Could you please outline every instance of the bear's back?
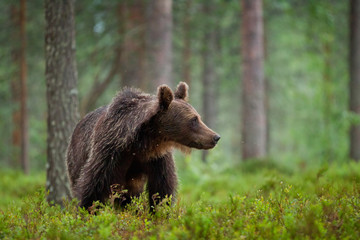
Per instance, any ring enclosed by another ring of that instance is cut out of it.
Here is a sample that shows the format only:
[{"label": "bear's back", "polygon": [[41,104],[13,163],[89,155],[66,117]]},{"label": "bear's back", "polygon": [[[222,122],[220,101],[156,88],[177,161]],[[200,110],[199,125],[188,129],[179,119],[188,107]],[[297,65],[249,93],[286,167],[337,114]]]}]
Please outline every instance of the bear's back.
[{"label": "bear's back", "polygon": [[68,170],[71,186],[73,186],[79,177],[81,172],[82,167],[84,166],[88,157],[90,153],[91,139],[91,135],[93,131],[95,125],[100,117],[106,112],[107,106],[103,106],[87,114],[76,126],[73,132],[67,152],[67,156],[66,158]]}]

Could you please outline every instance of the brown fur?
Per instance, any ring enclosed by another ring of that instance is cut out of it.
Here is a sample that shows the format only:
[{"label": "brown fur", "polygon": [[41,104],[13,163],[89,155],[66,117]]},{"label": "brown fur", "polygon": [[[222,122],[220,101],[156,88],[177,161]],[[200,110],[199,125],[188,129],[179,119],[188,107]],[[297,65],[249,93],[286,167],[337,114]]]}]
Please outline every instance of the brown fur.
[{"label": "brown fur", "polygon": [[188,86],[184,83],[179,83],[175,95],[167,85],[159,86],[157,96],[152,96],[133,89],[125,89],[114,97],[111,103],[88,114],[78,123],[74,131],[68,148],[67,157],[68,172],[73,196],[80,200],[80,206],[89,208],[96,199],[102,202],[107,200],[111,194],[111,186],[115,184],[125,191],[123,204],[130,202],[131,197],[137,196],[144,191],[146,181],[151,206],[155,205],[153,194],[159,194],[159,201],[166,196],[174,196],[176,192],[177,180],[172,152],[173,148],[178,148],[188,153],[190,148],[207,149],[214,147],[220,137],[202,122],[199,115],[193,107],[186,102]]}]

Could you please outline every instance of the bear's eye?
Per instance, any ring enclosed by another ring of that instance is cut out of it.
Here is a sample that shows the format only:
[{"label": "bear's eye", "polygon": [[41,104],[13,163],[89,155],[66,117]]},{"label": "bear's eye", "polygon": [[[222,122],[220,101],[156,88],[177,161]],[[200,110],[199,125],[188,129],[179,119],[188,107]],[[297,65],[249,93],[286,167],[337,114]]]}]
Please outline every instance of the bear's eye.
[{"label": "bear's eye", "polygon": [[199,120],[197,116],[195,118],[194,116],[191,120],[191,122],[192,126],[196,126],[198,124]]}]

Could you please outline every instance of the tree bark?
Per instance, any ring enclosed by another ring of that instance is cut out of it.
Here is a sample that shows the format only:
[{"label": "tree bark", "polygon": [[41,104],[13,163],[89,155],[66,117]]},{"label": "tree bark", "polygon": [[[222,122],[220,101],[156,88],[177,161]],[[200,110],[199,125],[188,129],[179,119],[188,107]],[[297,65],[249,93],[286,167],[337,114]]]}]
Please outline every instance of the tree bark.
[{"label": "tree bark", "polygon": [[[270,79],[269,77],[264,75],[264,89],[265,87],[264,94],[265,113],[266,117],[266,137],[265,144],[266,144],[265,148],[266,153],[270,153],[271,145],[270,147],[271,141],[271,136],[270,111],[271,111],[270,104],[270,100],[271,84]],[[265,23],[269,22],[265,19],[263,19],[264,23],[263,40],[263,52],[264,50],[263,56],[264,54],[263,60],[265,64],[268,58],[268,40],[267,42],[268,37],[267,24]]]},{"label": "tree bark", "polygon": [[148,1],[147,18],[148,27],[147,28],[147,66],[148,82],[151,83],[150,90],[154,90],[158,85],[163,84],[171,85],[172,79],[171,80],[172,70],[172,0],[154,0]]},{"label": "tree bark", "polygon": [[26,0],[20,0],[20,6],[18,10],[16,5],[12,5],[12,18],[15,28],[14,40],[15,39],[19,40],[15,42],[14,50],[12,54],[14,63],[18,66],[17,70],[14,74],[14,78],[12,82],[12,95],[16,108],[13,112],[13,119],[14,127],[12,137],[12,143],[14,147],[14,159],[20,162],[21,168],[25,174],[29,173],[28,144],[28,126],[27,103],[27,74],[26,51],[27,40],[26,35]]},{"label": "tree bark", "polygon": [[[349,88],[350,96],[349,107],[351,112],[358,115],[360,114],[360,50],[359,48],[360,44],[360,0],[351,0],[350,3],[350,51],[349,55],[350,59],[350,77]],[[350,129],[350,158],[359,161],[360,157],[360,124],[353,124]]]},{"label": "tree bark", "polygon": [[333,95],[331,87],[332,85],[331,72],[332,66],[331,61],[332,53],[331,44],[328,40],[324,40],[323,45],[323,54],[324,58],[323,81],[324,103],[323,115],[324,127],[325,128],[323,147],[323,153],[325,158],[330,160],[334,158],[335,151],[333,150],[331,134],[332,135],[331,123],[332,113],[333,99]]},{"label": "tree bark", "polygon": [[79,118],[78,111],[77,72],[75,58],[75,37],[74,14],[74,0],[45,0],[45,18],[46,22],[45,37],[46,78],[47,92],[48,117],[47,122],[48,129],[47,148],[47,155],[48,159],[47,168],[47,178],[46,187],[49,192],[48,201],[61,205],[64,198],[70,197],[69,183],[66,172],[65,157],[68,141]]},{"label": "tree bark", "polygon": [[121,59],[119,67],[121,78],[122,86],[137,87],[147,91],[146,84],[144,72],[145,72],[145,23],[145,5],[143,0],[126,0],[118,4],[119,27],[119,31],[123,41],[121,45]]},{"label": "tree bark", "polygon": [[[202,80],[203,90],[202,101],[203,99],[203,119],[206,124],[211,128],[215,128],[216,112],[217,105],[216,102],[216,85],[215,56],[213,53],[216,47],[216,27],[208,20],[204,28],[202,56],[203,64]],[[212,16],[214,8],[214,2],[207,2],[203,4],[203,12],[204,16]],[[203,162],[206,162],[208,153],[208,151],[203,151],[202,156]]]},{"label": "tree bark", "polygon": [[20,66],[21,98],[20,110],[21,120],[21,165],[23,170],[25,174],[29,173],[28,145],[29,141],[28,140],[28,125],[27,102],[27,74],[26,51],[27,44],[26,31],[26,0],[20,0],[20,33],[21,45],[20,50],[21,48],[20,55]]},{"label": "tree bark", "polygon": [[[13,105],[12,116],[12,160],[14,167],[18,167],[21,163],[20,157],[21,147],[21,113],[20,109],[21,95],[21,84],[19,76],[20,76],[20,67],[16,67],[12,74],[11,87],[11,93]],[[19,12],[18,8],[16,4],[12,4],[10,9],[11,13],[11,21],[13,25],[13,39],[20,39],[20,34],[18,30],[20,25],[19,20]],[[15,66],[20,66],[20,45],[18,41],[14,41],[14,45],[11,54],[12,61]]]},{"label": "tree bark", "polygon": [[185,81],[191,89],[191,67],[190,63],[191,55],[191,36],[190,32],[191,14],[190,12],[192,4],[192,0],[186,0],[186,4],[185,9],[183,27],[184,45],[182,55],[183,62],[182,77],[182,81]]},{"label": "tree bark", "polygon": [[242,89],[243,100],[242,107],[242,137],[243,141],[242,150],[242,155],[243,159],[256,158],[261,158],[266,156],[266,122],[265,99],[264,65],[263,26],[262,0],[242,0],[243,19],[242,22],[242,43],[243,71],[242,78],[243,82]]}]

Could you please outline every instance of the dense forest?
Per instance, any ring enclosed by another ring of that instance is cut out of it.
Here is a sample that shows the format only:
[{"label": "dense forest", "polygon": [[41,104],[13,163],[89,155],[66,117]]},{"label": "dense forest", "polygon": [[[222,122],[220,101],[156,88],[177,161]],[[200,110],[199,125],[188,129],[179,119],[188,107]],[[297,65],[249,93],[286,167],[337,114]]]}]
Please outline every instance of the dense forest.
[{"label": "dense forest", "polygon": [[[9,202],[14,201],[15,206],[24,206],[23,202],[60,219],[62,212],[53,212],[43,198],[60,204],[62,195],[54,196],[53,189],[65,185],[63,192],[68,191],[64,163],[68,140],[77,121],[87,113],[110,102],[117,92],[126,86],[138,88],[154,95],[159,84],[168,84],[173,90],[181,80],[189,85],[189,101],[199,112],[206,124],[222,136],[219,144],[210,151],[193,150],[187,157],[176,151],[176,159],[181,185],[179,202],[170,211],[165,205],[155,219],[144,213],[142,197],[130,207],[129,214],[117,213],[126,223],[125,229],[96,217],[108,219],[115,211],[106,207],[100,216],[92,216],[82,211],[66,216],[75,219],[79,217],[86,223],[75,222],[68,231],[77,232],[79,237],[106,238],[120,236],[124,238],[154,236],[180,238],[259,237],[276,239],[284,233],[283,238],[309,237],[338,238],[359,234],[359,181],[360,137],[360,2],[356,0],[345,1],[289,0],[153,0],[93,0],[81,1],[20,0],[0,2],[1,43],[0,56],[0,161],[2,193],[5,197],[0,204],[0,212],[10,217]],[[47,226],[46,220],[33,216],[34,225],[46,225],[46,236],[36,227],[26,233],[20,231],[13,238],[59,238],[53,226]],[[12,215],[6,225],[0,225],[0,238],[7,236],[18,224]],[[76,202],[65,205],[66,211],[72,212]],[[99,222],[101,228],[94,230],[89,221]],[[59,221],[57,227],[69,229],[67,223]],[[89,234],[76,230],[75,226],[91,230]],[[230,221],[224,229],[220,228],[226,216]],[[25,207],[18,214],[31,211]],[[244,219],[237,222],[238,212]],[[256,225],[260,218],[265,225]],[[166,222],[166,211],[171,222]],[[150,220],[154,223],[151,227],[147,225]],[[251,211],[255,218],[245,213]],[[341,209],[335,213],[331,209]]]},{"label": "dense forest", "polygon": [[[265,1],[263,14],[264,30],[263,38],[264,56],[264,76],[266,87],[267,136],[266,157],[288,161],[347,161],[349,154],[349,127],[358,121],[358,117],[349,111],[349,51],[350,45],[349,32],[349,3],[336,1],[295,1]],[[221,144],[208,158],[216,158],[223,163],[235,164],[241,160],[242,130],[242,67],[241,6],[238,1],[173,1],[171,35],[170,57],[161,65],[169,69],[164,77],[173,88],[181,80],[190,84],[191,102],[214,128],[223,135]],[[153,77],[144,69],[155,69],[146,58],[149,49],[149,39],[144,11],[150,11],[145,2],[139,1],[127,5],[116,1],[82,1],[75,4],[76,40],[76,55],[80,109],[81,115],[107,103],[124,86],[139,87],[147,92],[155,92],[160,77]],[[2,13],[3,33],[0,40],[2,45],[1,72],[1,128],[2,137],[0,165],[10,167],[19,166],[20,145],[16,139],[18,128],[14,119],[20,110],[20,102],[13,86],[18,84],[20,73],[26,78],[26,97],[28,121],[28,157],[31,169],[44,169],[46,161],[46,114],[44,34],[45,24],[43,1],[30,1],[26,5],[25,36],[27,42],[24,54],[27,69],[20,69],[19,57],[16,52],[21,45],[20,24],[14,15],[20,10],[17,4],[2,3]]]}]

